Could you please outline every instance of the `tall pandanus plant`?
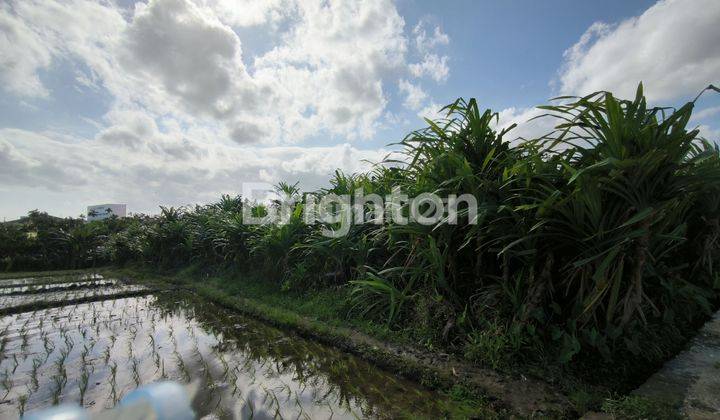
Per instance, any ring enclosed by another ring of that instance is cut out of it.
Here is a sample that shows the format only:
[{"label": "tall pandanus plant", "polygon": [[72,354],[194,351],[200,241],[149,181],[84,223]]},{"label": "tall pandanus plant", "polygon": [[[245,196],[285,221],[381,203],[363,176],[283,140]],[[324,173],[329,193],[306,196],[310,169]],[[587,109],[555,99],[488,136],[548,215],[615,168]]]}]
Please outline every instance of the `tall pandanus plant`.
[{"label": "tall pandanus plant", "polygon": [[[695,102],[689,102],[677,110],[648,107],[640,84],[634,100],[619,100],[608,92],[599,92],[580,98],[562,98],[565,104],[542,107],[561,121],[554,134],[543,140],[546,154],[558,156],[568,182],[559,198],[553,197],[554,204],[543,223],[543,232],[552,246],[554,255],[562,256],[562,279],[557,286],[560,292],[553,297],[569,317],[581,325],[610,333],[647,321],[649,316],[659,317],[672,303],[663,298],[668,292],[703,280],[688,278],[687,264],[678,263],[678,252],[689,241],[688,228],[695,218],[713,215],[697,215],[698,209],[703,208],[709,198],[706,192],[720,186],[716,149],[699,137],[699,130],[687,128]],[[706,293],[697,293],[690,297],[702,305],[708,297]],[[701,255],[687,255],[693,260]]]}]

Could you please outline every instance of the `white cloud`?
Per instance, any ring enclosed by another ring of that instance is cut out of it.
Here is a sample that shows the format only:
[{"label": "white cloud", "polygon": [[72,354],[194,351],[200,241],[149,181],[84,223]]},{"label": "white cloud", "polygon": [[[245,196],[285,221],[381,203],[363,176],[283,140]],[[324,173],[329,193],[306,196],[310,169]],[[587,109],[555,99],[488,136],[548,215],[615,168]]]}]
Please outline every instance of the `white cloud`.
[{"label": "white cloud", "polygon": [[241,84],[251,84],[245,71],[241,56],[240,40],[230,28],[202,9],[185,0],[157,0],[148,5],[138,3],[131,23],[123,35],[120,56],[124,71],[133,73],[145,80],[151,80],[162,86],[166,92],[181,99],[191,112],[207,113],[217,118],[222,118],[233,113],[238,106],[252,110],[257,108],[254,89],[247,89],[252,93],[242,97]]},{"label": "white cloud", "polygon": [[398,83],[398,88],[400,92],[405,95],[404,101],[403,103],[405,107],[415,111],[419,110],[422,106],[423,102],[427,99],[428,95],[420,86],[415,85],[411,83],[405,79],[401,79]]},{"label": "white cloud", "polygon": [[712,141],[716,143],[720,143],[720,129],[714,129],[707,125],[700,125],[698,128],[700,132],[699,136],[709,141]]},{"label": "white cloud", "polygon": [[[40,83],[39,72],[48,69],[56,59],[75,60],[89,70],[77,75],[78,84],[103,86],[115,99],[114,106],[125,107],[139,105],[153,118],[171,115],[186,124],[224,125],[224,138],[245,143],[251,141],[269,143],[297,142],[325,131],[350,139],[367,139],[374,134],[389,100],[383,86],[405,66],[407,43],[403,21],[391,0],[371,0],[364,2],[339,2],[280,0],[267,3],[258,1],[232,2],[218,0],[152,0],[148,3],[137,3],[133,10],[121,10],[109,3],[72,0],[67,2],[29,0],[25,2],[16,1],[0,9],[0,24],[8,41],[1,46],[0,75],[9,90],[36,97],[48,96],[47,88]],[[284,22],[276,44],[266,55],[243,57],[241,40],[230,25],[245,26],[279,23]]]},{"label": "white cloud", "polygon": [[502,110],[498,114],[499,129],[504,129],[509,127],[513,124],[518,124],[506,135],[505,140],[528,139],[532,139],[539,138],[553,131],[558,120],[547,117],[539,117],[547,112],[547,111],[532,107],[524,108],[519,108],[511,107]]},{"label": "white cloud", "polygon": [[445,119],[447,116],[446,112],[439,112],[444,106],[440,105],[433,101],[430,102],[416,113],[421,118],[426,118],[435,121]]},{"label": "white cloud", "polygon": [[415,47],[419,52],[424,53],[433,49],[438,46],[447,45],[450,43],[450,39],[448,35],[442,31],[439,26],[435,26],[432,34],[428,35],[426,28],[426,22],[422,19],[413,29],[414,40],[415,42]]},{"label": "white cloud", "polygon": [[[97,201],[110,200],[130,203],[133,211],[156,211],[158,205],[181,205],[215,200],[221,193],[240,193],[242,182],[277,182],[281,180],[301,180],[304,188],[315,189],[325,185],[330,175],[337,167],[350,173],[368,169],[370,165],[363,160],[378,162],[387,154],[384,150],[360,150],[346,143],[328,147],[244,147],[209,144],[186,137],[178,137],[178,133],[161,132],[158,128],[138,115],[127,115],[128,125],[123,132],[101,132],[96,139],[68,138],[53,132],[39,133],[15,129],[0,129],[0,190],[31,188],[40,192],[59,191],[74,198]],[[143,138],[129,147],[117,139],[123,136],[137,136]],[[87,202],[77,202],[68,215],[76,215]],[[109,148],[108,142],[116,142]]]},{"label": "white cloud", "polygon": [[691,121],[698,121],[707,119],[716,115],[720,113],[720,106],[716,106],[714,107],[710,107],[703,109],[695,111],[692,116]]},{"label": "white cloud", "polygon": [[427,53],[423,58],[421,62],[410,64],[409,69],[410,73],[416,77],[428,76],[437,82],[446,81],[449,75],[448,56],[439,56],[436,54]]},{"label": "white cloud", "polygon": [[255,59],[253,76],[259,81],[268,85],[280,85],[283,89],[277,89],[276,103],[283,108],[282,130],[289,135],[299,136],[322,129],[351,138],[367,138],[373,135],[377,121],[382,115],[387,103],[382,81],[394,71],[404,66],[407,40],[404,35],[404,21],[390,1],[374,0],[366,2],[325,2],[314,1],[298,3],[298,21],[287,34],[285,42],[263,56]]},{"label": "white cloud", "polygon": [[[422,58],[419,62],[408,64],[407,69],[408,73],[416,78],[428,77],[438,83],[446,81],[449,75],[448,56],[444,55],[440,56],[433,51],[440,46],[448,45],[450,41],[449,36],[441,30],[439,26],[435,26],[433,32],[428,34],[425,20],[420,20],[413,29],[415,53],[421,54]],[[418,85],[403,78],[398,81],[398,92],[404,96],[403,101],[404,107],[416,112],[417,117],[435,120],[445,117],[438,113],[440,106]]]},{"label": "white cloud", "polygon": [[[87,201],[121,201],[138,210],[154,210],[157,204],[175,205],[215,199],[219,193],[236,191],[239,181],[275,181],[299,179],[310,189],[324,184],[337,166],[351,173],[368,167],[362,160],[381,161],[386,151],[362,149],[343,142],[370,138],[389,121],[410,123],[387,109],[390,93],[387,87],[397,85],[409,108],[430,115],[439,109],[418,84],[406,80],[409,71],[441,81],[448,77],[447,58],[428,52],[450,41],[441,30],[406,32],[405,23],[391,0],[370,0],[359,2],[280,0],[151,0],[123,9],[115,1],[63,0],[10,0],[0,6],[0,89],[40,110],[55,100],[53,81],[40,75],[60,71],[57,63],[70,63],[68,73],[84,91],[90,88],[109,104],[103,117],[85,122],[98,130],[94,135],[62,135],[57,131],[34,131],[0,127],[0,191],[49,205],[50,190],[61,190],[67,198],[61,208],[76,207],[64,215],[76,215]],[[253,26],[271,35],[261,54],[247,55],[240,35]],[[292,147],[286,145],[327,138],[339,138],[342,144],[328,147]],[[408,68],[408,44],[423,49],[424,61]],[[30,203],[26,209],[42,206]]]},{"label": "white cloud", "polygon": [[294,2],[287,0],[201,0],[199,3],[210,9],[217,15],[219,19],[231,26],[245,27],[263,25],[268,24],[275,25],[285,20],[294,9]]},{"label": "white cloud", "polygon": [[8,13],[9,5],[0,6],[0,80],[8,91],[21,96],[44,97],[48,95],[48,91],[42,84],[37,73],[38,69],[47,67],[52,59],[53,51],[45,45],[39,35],[26,26],[25,22]]},{"label": "white cloud", "polygon": [[582,95],[601,90],[610,90],[622,97],[632,97],[639,81],[644,81],[646,95],[653,101],[664,101],[681,98],[690,99],[710,83],[717,83],[720,71],[720,2],[713,0],[662,0],[651,7],[638,17],[631,18],[616,25],[594,23],[576,44],[565,52],[565,62],[559,77],[561,93]]},{"label": "white cloud", "polygon": [[102,57],[111,47],[113,36],[126,24],[118,10],[101,4],[82,0],[71,0],[64,2],[53,0],[40,1],[34,0],[26,0],[21,2],[8,2],[0,6],[0,80],[6,83],[5,87],[14,94],[27,97],[46,97],[50,93],[40,80],[39,71],[48,69],[56,59],[79,59],[95,70],[101,70],[97,67],[106,61]]}]

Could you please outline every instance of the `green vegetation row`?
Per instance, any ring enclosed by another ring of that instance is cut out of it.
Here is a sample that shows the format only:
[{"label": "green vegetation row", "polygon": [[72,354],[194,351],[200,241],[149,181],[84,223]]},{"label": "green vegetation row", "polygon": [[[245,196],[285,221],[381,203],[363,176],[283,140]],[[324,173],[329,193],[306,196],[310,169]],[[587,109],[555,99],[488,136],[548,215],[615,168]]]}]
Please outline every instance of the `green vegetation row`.
[{"label": "green vegetation row", "polygon": [[[636,362],[656,363],[669,355],[673,345],[718,307],[720,282],[717,271],[720,231],[720,153],[716,145],[699,137],[698,131],[689,126],[694,100],[677,109],[648,107],[641,86],[633,100],[621,100],[606,92],[560,99],[556,104],[542,107],[557,129],[538,139],[512,139],[512,127],[499,129],[498,114],[480,110],[475,100],[459,100],[443,109],[448,118],[429,122],[427,128],[413,132],[397,145],[404,158],[380,163],[367,173],[348,175],[338,171],[327,188],[311,194],[352,194],[361,187],[365,194],[389,195],[396,186],[411,197],[430,191],[441,196],[473,194],[480,204],[476,224],[467,223],[467,211],[456,226],[445,220],[434,226],[366,223],[352,226],[348,235],[338,238],[323,237],[320,225],[303,224],[301,202],[284,225],[244,225],[242,206],[261,207],[240,197],[224,196],[218,203],[190,208],[161,208],[161,214],[87,223],[77,219],[56,219],[33,211],[25,222],[0,226],[0,259],[7,270],[69,269],[104,264],[142,263],[152,267],[179,268],[196,265],[211,271],[237,267],[267,279],[279,290],[305,292],[349,288],[348,316],[367,318],[391,330],[411,329],[422,344],[459,353],[472,361],[496,367],[515,360],[552,360],[561,363],[624,360],[630,370]],[[300,198],[296,185],[281,183],[277,189]]]}]

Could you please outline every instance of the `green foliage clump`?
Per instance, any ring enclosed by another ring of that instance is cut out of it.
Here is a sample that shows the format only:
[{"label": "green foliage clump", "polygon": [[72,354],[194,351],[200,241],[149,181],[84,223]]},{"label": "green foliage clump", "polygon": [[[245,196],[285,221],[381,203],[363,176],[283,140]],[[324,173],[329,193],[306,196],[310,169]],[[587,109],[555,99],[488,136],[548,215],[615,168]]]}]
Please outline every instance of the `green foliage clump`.
[{"label": "green foliage clump", "polygon": [[[350,175],[338,171],[325,189],[306,194],[315,197],[356,193],[387,195],[398,187],[411,198],[430,191],[444,197],[472,194],[478,201],[477,215],[466,204],[459,205],[458,224],[446,216],[433,226],[372,221],[351,226],[347,235],[330,239],[321,232],[334,226],[304,224],[302,194],[296,185],[280,183],[277,191],[296,200],[282,225],[243,223],[243,208],[260,217],[280,203],[256,204],[239,197],[223,196],[218,203],[192,208],[161,208],[161,214],[84,224],[76,220],[53,221],[35,212],[26,226],[0,225],[0,258],[8,269],[71,268],[102,263],[141,263],[168,269],[196,265],[215,270],[236,267],[260,274],[281,289],[305,292],[350,287],[349,316],[362,317],[394,329],[412,328],[427,347],[451,349],[478,363],[498,367],[516,358],[545,358],[565,363],[626,355],[653,363],[667,356],[667,347],[656,337],[678,337],[717,307],[720,282],[716,268],[720,249],[720,150],[689,126],[694,100],[677,109],[648,107],[641,85],[634,100],[620,100],[607,91],[580,97],[563,97],[557,104],[541,107],[557,123],[555,130],[538,139],[513,139],[511,126],[500,129],[497,112],[481,111],[475,100],[459,100],[444,108],[445,120],[428,121],[428,128],[413,132],[398,144],[402,157],[378,163],[370,172]],[[375,209],[368,204],[360,210],[367,216],[375,215]],[[406,202],[397,209],[401,215],[411,212]]]},{"label": "green foliage clump", "polygon": [[602,411],[613,416],[615,418],[619,418],[633,420],[656,419],[670,420],[681,419],[682,417],[675,408],[662,401],[654,400],[637,396],[627,396],[616,399],[609,399],[604,402],[602,406]]}]

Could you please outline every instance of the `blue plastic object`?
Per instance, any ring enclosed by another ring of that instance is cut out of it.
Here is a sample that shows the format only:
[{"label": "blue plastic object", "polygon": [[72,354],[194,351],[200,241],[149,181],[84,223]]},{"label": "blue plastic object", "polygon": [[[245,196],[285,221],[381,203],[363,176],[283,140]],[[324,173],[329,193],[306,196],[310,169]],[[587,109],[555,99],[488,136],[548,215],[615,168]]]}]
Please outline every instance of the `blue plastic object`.
[{"label": "blue plastic object", "polygon": [[195,418],[194,412],[191,407],[191,402],[185,387],[175,382],[158,382],[141,387],[135,390],[123,398],[120,402],[119,409],[121,410],[125,407],[133,406],[144,402],[149,404],[152,408],[156,416],[157,420],[191,420]]},{"label": "blue plastic object", "polygon": [[26,413],[22,418],[24,420],[90,420],[89,414],[81,408],[73,405],[64,404],[47,409],[30,412]]},{"label": "blue plastic object", "polygon": [[191,420],[195,418],[191,405],[194,392],[189,392],[184,385],[173,382],[159,382],[143,386],[131,392],[120,401],[119,405],[112,410],[95,414],[91,414],[79,407],[66,404],[46,409],[29,412],[22,417],[23,420],[92,420],[134,418],[148,417],[158,420]]}]

